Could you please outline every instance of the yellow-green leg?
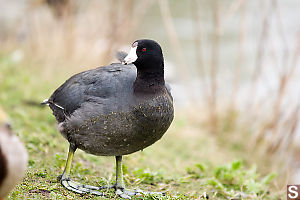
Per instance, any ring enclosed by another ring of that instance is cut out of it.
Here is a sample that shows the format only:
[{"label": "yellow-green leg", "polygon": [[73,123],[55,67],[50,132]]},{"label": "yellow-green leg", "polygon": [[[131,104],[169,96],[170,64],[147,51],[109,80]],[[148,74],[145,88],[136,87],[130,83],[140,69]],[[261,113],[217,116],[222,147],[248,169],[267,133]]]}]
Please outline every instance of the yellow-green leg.
[{"label": "yellow-green leg", "polygon": [[72,161],[76,148],[72,145],[70,144],[68,155],[65,168],[61,176],[58,177],[60,180],[63,186],[69,190],[70,190],[77,193],[84,194],[88,193],[97,195],[101,196],[104,194],[98,191],[99,190],[104,189],[101,187],[99,187],[81,184],[73,181],[69,178],[70,174]]},{"label": "yellow-green leg", "polygon": [[68,177],[69,178],[71,167],[72,162],[74,154],[76,150],[77,149],[74,149],[70,146],[72,145],[70,145],[67,159],[65,168],[62,175],[61,175],[62,177],[60,178],[64,178]]},{"label": "yellow-green leg", "polygon": [[116,156],[116,182],[114,186],[113,184],[113,188],[115,188],[116,192],[116,194],[120,196],[121,198],[130,199],[132,198],[130,197],[134,195],[137,193],[126,190],[125,191],[125,186],[123,178],[122,161],[122,156]]},{"label": "yellow-green leg", "polygon": [[120,189],[124,189],[125,187],[123,177],[122,162],[122,156],[116,156],[116,182],[115,187]]},{"label": "yellow-green leg", "polygon": [[116,194],[125,199],[131,199],[131,196],[140,195],[144,194],[145,195],[150,195],[148,194],[155,195],[165,195],[165,193],[153,192],[147,192],[137,189],[133,190],[135,191],[126,190],[123,178],[122,161],[122,156],[116,156],[116,181],[115,185],[111,186],[116,190]]}]

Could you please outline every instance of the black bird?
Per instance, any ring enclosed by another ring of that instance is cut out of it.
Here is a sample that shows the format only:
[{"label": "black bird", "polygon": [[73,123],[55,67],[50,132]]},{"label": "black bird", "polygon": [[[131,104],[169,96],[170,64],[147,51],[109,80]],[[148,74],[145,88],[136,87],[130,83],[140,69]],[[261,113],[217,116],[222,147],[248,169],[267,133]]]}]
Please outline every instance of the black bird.
[{"label": "black bird", "polygon": [[[68,158],[65,169],[60,178],[62,185],[68,189],[82,194],[87,193],[102,195],[99,190],[108,187],[99,187],[84,185],[71,181],[69,178],[71,162],[75,151],[78,148],[88,153],[101,156],[116,156],[116,183],[112,186],[121,197],[130,199],[131,196],[141,192],[138,191],[132,192],[125,190],[124,186],[122,170],[122,156],[141,150],[151,145],[161,138],[170,126],[174,116],[173,100],[168,86],[166,86],[164,78],[164,61],[161,47],[158,43],[152,40],[143,39],[134,42],[128,55],[124,58],[123,63],[117,63],[82,72],[71,77],[52,94],[50,98],[42,103],[50,106],[58,123],[58,129],[70,144]],[[124,57],[122,52],[118,57]]]},{"label": "black bird", "polygon": [[20,180],[21,180],[25,173],[27,166],[28,155],[26,150],[23,145],[17,137],[12,131],[5,113],[0,109],[0,200],[5,198],[8,194]]}]

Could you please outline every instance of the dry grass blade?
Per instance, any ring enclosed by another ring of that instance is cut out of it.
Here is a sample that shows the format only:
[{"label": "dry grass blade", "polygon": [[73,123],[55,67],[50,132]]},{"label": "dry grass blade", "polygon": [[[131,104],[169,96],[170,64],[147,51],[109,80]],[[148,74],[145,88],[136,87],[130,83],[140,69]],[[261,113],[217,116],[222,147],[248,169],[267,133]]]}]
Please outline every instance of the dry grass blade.
[{"label": "dry grass blade", "polygon": [[242,65],[244,64],[245,54],[244,56],[245,40],[247,32],[246,10],[246,2],[244,1],[239,1],[240,15],[239,29],[238,42],[237,56],[236,67],[233,79],[233,87],[231,97],[231,109],[236,109],[235,107],[237,102],[236,102],[241,79],[242,73],[241,75],[242,69]]},{"label": "dry grass blade", "polygon": [[[287,98],[286,92],[292,77],[295,73],[297,66],[298,59],[300,51],[299,41],[296,45],[293,55],[291,59],[291,66],[287,67],[290,59],[288,58],[289,52],[282,25],[278,7],[277,6],[277,0],[272,0],[273,11],[277,13],[277,29],[281,37],[281,43],[287,48],[283,48],[283,58],[281,64],[281,71],[278,77],[279,82],[276,97],[273,102],[272,117],[260,130],[256,136],[256,146],[262,142],[266,134],[272,134],[272,138],[265,143],[266,147],[268,153],[275,153],[278,151],[289,151],[290,148],[286,147],[293,143],[293,137],[290,136],[295,134],[295,128],[299,122],[294,119],[298,119],[298,106],[293,110],[291,116],[286,119],[283,119],[284,115],[288,112],[283,106],[283,102],[285,98]],[[290,130],[288,134],[286,134],[286,130]]]},{"label": "dry grass blade", "polygon": [[[270,5],[266,5],[268,6],[265,11],[262,23],[262,29],[258,42],[258,47],[257,47],[255,63],[254,69],[251,80],[251,87],[249,93],[250,94],[252,94],[251,102],[250,102],[248,107],[252,107],[255,100],[257,88],[256,87],[257,81],[261,73],[263,63],[265,55],[265,46],[267,45],[270,26],[270,22],[272,13],[274,8]],[[265,2],[266,1],[262,1],[259,3],[264,4]]]},{"label": "dry grass blade", "polygon": [[215,1],[212,1],[212,7],[213,23],[214,27],[212,43],[211,53],[210,74],[209,72],[210,84],[210,92],[208,106],[209,104],[210,120],[210,124],[212,133],[217,133],[218,122],[217,113],[217,91],[218,89],[217,80],[219,60],[220,34],[221,27],[220,26],[220,16],[219,3],[217,0],[213,0]]},{"label": "dry grass blade", "polygon": [[198,3],[200,3],[196,0],[192,0],[191,3],[191,11],[193,19],[194,29],[194,35],[195,47],[195,51],[197,63],[197,67],[199,70],[201,79],[206,77],[206,73],[205,71],[203,57],[202,50],[201,31],[201,26],[199,16],[199,7]]},{"label": "dry grass blade", "polygon": [[163,21],[169,38],[175,54],[177,61],[179,70],[185,83],[185,87],[188,92],[188,95],[194,100],[191,90],[189,86],[190,82],[188,76],[189,78],[188,70],[185,69],[189,69],[188,68],[186,64],[178,36],[174,26],[170,10],[169,5],[167,0],[159,0],[158,2]]}]

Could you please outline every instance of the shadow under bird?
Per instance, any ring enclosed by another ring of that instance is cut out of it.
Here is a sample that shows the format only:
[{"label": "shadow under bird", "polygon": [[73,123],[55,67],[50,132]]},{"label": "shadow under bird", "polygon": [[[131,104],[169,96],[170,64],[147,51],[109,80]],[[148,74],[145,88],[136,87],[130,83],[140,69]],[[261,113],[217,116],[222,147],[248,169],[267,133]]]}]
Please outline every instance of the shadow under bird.
[{"label": "shadow under bird", "polygon": [[17,136],[13,133],[9,124],[5,113],[0,109],[0,200],[4,199],[17,183],[21,180],[25,173],[27,167],[28,155],[26,150],[24,146]]},{"label": "shadow under bird", "polygon": [[[142,150],[159,140],[169,128],[174,116],[173,100],[171,95],[169,86],[165,83],[164,76],[164,61],[161,47],[158,43],[152,40],[143,39],[134,42],[128,55],[121,53],[117,56],[123,60],[122,63],[117,63],[82,72],[71,77],[52,94],[50,98],[42,103],[50,106],[58,123],[58,129],[70,144],[68,156],[64,172],[59,177],[63,186],[72,191],[83,194],[90,193],[102,196],[104,194],[100,191],[106,188],[114,188],[116,192],[120,197],[130,199],[131,196],[143,193],[149,194],[140,190],[129,191],[125,189],[123,178],[122,165],[122,156]],[[102,186],[104,187],[84,185],[73,181],[69,178],[73,155],[77,148],[81,149],[88,153],[101,156],[116,156],[116,183],[112,186]]]}]

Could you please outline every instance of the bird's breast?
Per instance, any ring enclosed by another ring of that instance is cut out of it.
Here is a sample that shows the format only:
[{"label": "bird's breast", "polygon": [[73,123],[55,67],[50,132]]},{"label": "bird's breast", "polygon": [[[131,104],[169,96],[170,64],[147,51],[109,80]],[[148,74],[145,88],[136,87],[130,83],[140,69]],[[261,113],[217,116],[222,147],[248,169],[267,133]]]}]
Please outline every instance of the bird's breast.
[{"label": "bird's breast", "polygon": [[68,138],[73,142],[81,149],[89,153],[97,155],[107,155],[112,156],[129,154],[143,149],[154,143],[162,137],[172,122],[174,114],[173,104],[168,96],[157,96],[151,99],[142,100],[132,106],[126,111],[112,111],[111,113],[104,115],[100,115],[89,120],[81,127],[67,134],[70,136]]}]

